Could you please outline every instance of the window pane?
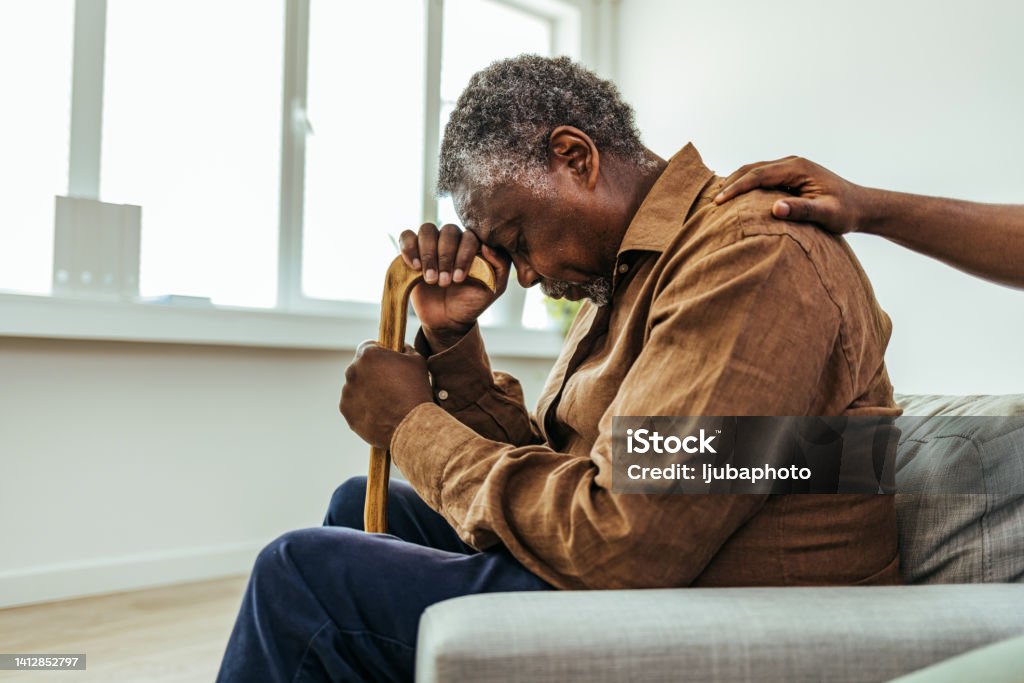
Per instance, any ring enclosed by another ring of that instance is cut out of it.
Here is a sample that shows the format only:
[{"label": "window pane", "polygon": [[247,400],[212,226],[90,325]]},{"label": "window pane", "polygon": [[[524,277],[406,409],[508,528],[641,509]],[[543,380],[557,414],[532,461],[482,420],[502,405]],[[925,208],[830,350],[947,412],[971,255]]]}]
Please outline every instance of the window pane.
[{"label": "window pane", "polygon": [[47,2],[6,2],[0,5],[0,92],[5,93],[0,113],[0,271],[0,288],[41,293],[49,292],[51,278],[55,195],[67,193],[74,0],[51,0]]},{"label": "window pane", "polygon": [[549,313],[545,304],[546,297],[544,296],[539,287],[528,288],[523,310],[522,325],[529,329],[539,329],[544,330],[555,329],[559,326]]},{"label": "window pane", "polygon": [[140,288],[142,295],[177,294],[211,297],[216,303],[272,307],[276,298],[277,241],[284,14],[283,1],[216,0],[108,0],[108,13],[101,197],[104,201],[142,205],[142,241]]},{"label": "window pane", "polygon": [[[550,21],[490,0],[446,0],[444,7],[444,36],[442,56],[441,99],[441,129],[442,133],[457,99],[473,74],[496,60],[525,53],[551,56],[552,26]],[[547,317],[539,291],[531,291],[524,307],[524,316],[531,325],[544,327]],[[440,221],[460,224],[450,196],[439,199],[438,212]],[[493,324],[497,318],[492,310],[488,310],[480,319],[481,325]],[[513,275],[508,287],[519,287]]]},{"label": "window pane", "polygon": [[531,53],[547,56],[551,54],[552,32],[551,22],[539,17],[491,0],[444,0],[444,36],[441,93],[443,103],[454,103],[474,73],[496,60],[525,53]]},{"label": "window pane", "polygon": [[313,134],[307,138],[304,217],[303,292],[309,297],[379,302],[386,266],[398,254],[389,237],[420,226],[422,211],[424,72],[424,17],[422,0],[377,0],[369,4],[315,0],[311,3],[308,99],[307,108]]}]

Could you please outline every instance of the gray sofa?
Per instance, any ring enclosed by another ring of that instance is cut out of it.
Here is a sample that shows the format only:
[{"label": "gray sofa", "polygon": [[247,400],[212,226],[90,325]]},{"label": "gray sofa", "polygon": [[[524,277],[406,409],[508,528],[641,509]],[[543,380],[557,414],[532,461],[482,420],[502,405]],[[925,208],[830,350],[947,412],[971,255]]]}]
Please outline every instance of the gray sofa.
[{"label": "gray sofa", "polygon": [[[535,683],[694,681],[886,681],[976,648],[1024,634],[1024,496],[997,493],[969,495],[897,494],[902,569],[906,587],[859,587],[675,589],[487,594],[453,599],[428,608],[421,620],[418,647],[417,682],[512,681]],[[981,481],[993,476],[985,465],[996,459],[1024,464],[1024,419],[1005,421],[950,420],[923,422],[901,435],[896,467],[954,460],[974,469]],[[906,415],[1024,416],[1024,396],[985,397],[899,396]],[[1024,647],[1018,680],[1024,680]]]}]

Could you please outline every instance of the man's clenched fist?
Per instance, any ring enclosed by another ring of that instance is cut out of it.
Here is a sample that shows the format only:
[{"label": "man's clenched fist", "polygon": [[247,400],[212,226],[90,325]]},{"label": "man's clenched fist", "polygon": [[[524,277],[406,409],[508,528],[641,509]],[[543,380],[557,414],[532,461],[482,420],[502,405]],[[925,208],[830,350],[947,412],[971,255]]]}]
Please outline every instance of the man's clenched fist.
[{"label": "man's clenched fist", "polygon": [[371,341],[366,341],[357,348],[355,358],[346,370],[340,401],[340,410],[352,430],[373,446],[385,449],[389,447],[393,433],[403,418],[417,405],[433,401],[425,359],[409,346],[404,353],[390,351]]}]

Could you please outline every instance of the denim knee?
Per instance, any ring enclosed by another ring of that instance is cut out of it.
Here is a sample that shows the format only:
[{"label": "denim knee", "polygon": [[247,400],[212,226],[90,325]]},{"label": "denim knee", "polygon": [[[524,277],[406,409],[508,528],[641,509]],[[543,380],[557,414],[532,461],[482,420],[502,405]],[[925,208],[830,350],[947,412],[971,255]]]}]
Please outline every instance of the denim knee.
[{"label": "denim knee", "polygon": [[292,557],[292,550],[295,545],[304,543],[306,539],[305,528],[286,532],[269,542],[257,555],[252,572],[253,577],[261,579],[267,579],[281,574],[290,572],[294,565]]},{"label": "denim knee", "polygon": [[270,542],[259,552],[254,563],[250,577],[249,590],[252,594],[254,608],[259,607],[261,612],[277,604],[277,599],[267,599],[283,592],[292,590],[293,578],[297,575],[290,551],[293,543],[302,541],[297,531],[289,531]]},{"label": "denim knee", "polygon": [[327,617],[322,603],[325,577],[329,576],[331,581],[346,580],[351,565],[348,559],[358,556],[357,542],[366,534],[351,529],[314,527],[286,532],[269,543],[260,551],[253,566],[243,610],[248,612],[252,620],[269,628],[269,620],[312,634],[324,623]]},{"label": "denim knee", "polygon": [[332,496],[324,520],[324,526],[341,526],[360,530],[364,530],[364,504],[366,492],[367,476],[356,476],[350,478],[337,487]]},{"label": "denim knee", "polygon": [[253,577],[275,583],[289,579],[294,575],[303,576],[310,567],[317,568],[326,552],[339,560],[347,554],[338,550],[348,548],[343,543],[352,539],[353,530],[346,530],[348,535],[340,529],[334,530],[327,530],[322,527],[313,527],[288,531],[268,543],[258,554],[253,567]]}]

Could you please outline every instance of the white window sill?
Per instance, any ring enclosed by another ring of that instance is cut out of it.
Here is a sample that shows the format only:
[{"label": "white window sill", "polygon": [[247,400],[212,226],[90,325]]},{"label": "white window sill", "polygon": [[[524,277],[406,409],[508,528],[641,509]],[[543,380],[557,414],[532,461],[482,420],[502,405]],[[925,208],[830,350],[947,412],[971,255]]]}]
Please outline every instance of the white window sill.
[{"label": "white window sill", "polygon": [[[197,307],[19,294],[0,294],[0,337],[46,338],[80,340],[94,340],[321,350],[353,350],[361,341],[378,338],[378,322],[375,318],[286,312],[278,310],[223,307]],[[558,355],[563,340],[556,332],[502,327],[483,327],[483,333],[491,356],[552,359]],[[417,322],[410,318],[408,338],[412,338]]]}]

